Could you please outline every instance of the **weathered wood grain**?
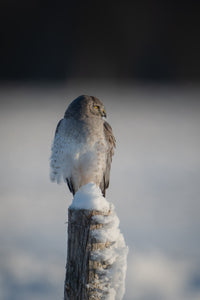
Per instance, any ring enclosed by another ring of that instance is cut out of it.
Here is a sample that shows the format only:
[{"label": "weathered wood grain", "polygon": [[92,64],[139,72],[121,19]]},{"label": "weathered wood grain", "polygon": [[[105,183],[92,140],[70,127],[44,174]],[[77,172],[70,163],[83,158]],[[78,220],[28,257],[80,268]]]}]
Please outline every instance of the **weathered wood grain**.
[{"label": "weathered wood grain", "polygon": [[105,225],[98,223],[93,218],[93,216],[98,215],[108,216],[112,211],[106,212],[91,210],[69,209],[68,212],[68,248],[66,270],[66,274],[64,290],[64,300],[97,300],[104,299],[106,295],[105,289],[102,289],[101,283],[103,274],[102,272],[98,272],[98,270],[106,269],[110,267],[105,261],[95,261],[91,255],[94,250],[102,250],[110,245],[110,242],[100,243],[91,234],[93,229],[100,229]]}]

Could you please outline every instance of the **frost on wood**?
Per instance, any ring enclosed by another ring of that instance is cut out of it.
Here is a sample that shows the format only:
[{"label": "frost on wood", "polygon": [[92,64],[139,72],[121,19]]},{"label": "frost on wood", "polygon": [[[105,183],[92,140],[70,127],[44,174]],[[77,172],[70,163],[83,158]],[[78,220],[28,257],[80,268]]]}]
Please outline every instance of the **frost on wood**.
[{"label": "frost on wood", "polygon": [[[65,294],[64,299],[83,300],[91,299],[120,300],[123,298],[125,287],[126,261],[128,250],[123,237],[119,229],[119,220],[114,210],[114,206],[110,203],[102,196],[100,191],[97,187],[86,185],[79,190],[79,194],[75,196],[72,204],[68,212],[69,216],[68,223],[68,249],[65,284]],[[82,197],[87,203],[82,203],[86,208],[81,207]],[[99,202],[101,196],[103,204]],[[75,197],[79,195],[79,200]],[[102,210],[97,210],[98,206]]]}]

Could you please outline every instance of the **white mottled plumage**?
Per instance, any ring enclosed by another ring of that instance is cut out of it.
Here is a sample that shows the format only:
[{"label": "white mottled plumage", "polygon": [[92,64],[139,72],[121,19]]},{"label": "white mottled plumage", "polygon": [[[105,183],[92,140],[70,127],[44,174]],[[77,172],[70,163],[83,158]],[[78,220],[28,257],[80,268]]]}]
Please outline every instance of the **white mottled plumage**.
[{"label": "white mottled plumage", "polygon": [[115,141],[110,125],[101,118],[105,115],[104,107],[100,100],[94,97],[84,96],[80,96],[72,102],[66,111],[64,118],[59,123],[56,130],[54,141],[52,146],[51,165],[51,180],[59,183],[62,179],[67,182],[70,190],[73,194],[82,186],[90,182],[93,182],[100,187],[104,196],[105,196],[105,190],[109,184],[109,175]]}]

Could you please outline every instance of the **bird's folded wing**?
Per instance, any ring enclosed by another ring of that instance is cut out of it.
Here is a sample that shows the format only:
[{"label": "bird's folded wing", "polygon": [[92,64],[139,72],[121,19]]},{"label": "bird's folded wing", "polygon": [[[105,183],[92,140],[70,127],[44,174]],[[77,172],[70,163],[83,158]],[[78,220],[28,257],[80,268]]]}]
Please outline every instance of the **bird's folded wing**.
[{"label": "bird's folded wing", "polygon": [[51,150],[50,165],[51,166],[50,179],[53,181],[57,181],[57,183],[61,182],[63,174],[63,168],[65,160],[65,143],[66,145],[65,139],[62,133],[62,128],[64,124],[63,123],[65,122],[63,118],[62,120],[60,120],[57,126],[54,139]]},{"label": "bird's folded wing", "polygon": [[116,141],[114,136],[112,130],[111,126],[105,121],[104,124],[104,130],[105,138],[107,142],[108,148],[106,160],[106,167],[104,173],[103,180],[100,185],[103,192],[104,197],[105,195],[105,190],[109,187],[110,171],[112,159],[113,154],[114,156],[114,149],[116,146]]}]

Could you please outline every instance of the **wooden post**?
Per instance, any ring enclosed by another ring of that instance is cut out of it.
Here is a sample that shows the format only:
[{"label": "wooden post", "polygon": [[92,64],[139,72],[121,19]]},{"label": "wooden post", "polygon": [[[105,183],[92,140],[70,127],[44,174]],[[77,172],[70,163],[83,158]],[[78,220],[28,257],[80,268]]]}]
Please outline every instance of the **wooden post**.
[{"label": "wooden post", "polygon": [[64,290],[64,300],[95,300],[104,299],[107,293],[105,289],[105,282],[103,289],[101,284],[102,280],[102,270],[107,270],[110,266],[106,262],[101,260],[95,261],[94,257],[92,257],[92,252],[98,250],[102,250],[110,246],[111,242],[98,242],[96,238],[92,235],[92,231],[103,228],[105,225],[98,222],[98,218],[93,217],[98,215],[105,216],[109,216],[112,211],[103,212],[103,211],[80,209],[69,208],[68,213],[68,249],[66,269],[66,274]]}]

